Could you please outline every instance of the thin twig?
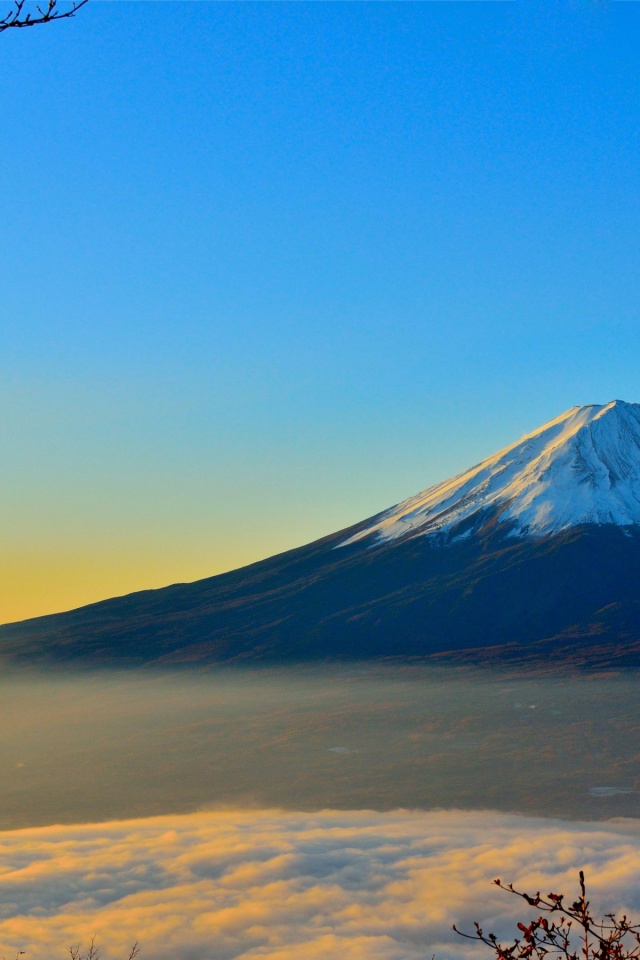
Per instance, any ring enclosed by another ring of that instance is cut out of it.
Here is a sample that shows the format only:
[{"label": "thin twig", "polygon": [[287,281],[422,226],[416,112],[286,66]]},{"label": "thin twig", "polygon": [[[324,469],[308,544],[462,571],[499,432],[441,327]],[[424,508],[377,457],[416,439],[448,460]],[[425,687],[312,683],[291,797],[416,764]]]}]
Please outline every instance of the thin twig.
[{"label": "thin twig", "polygon": [[25,8],[25,0],[14,0],[9,11],[4,17],[0,17],[0,32],[12,28],[21,28],[73,17],[79,9],[86,4],[89,0],[73,0],[68,8],[61,8],[58,0],[48,0],[46,7],[36,6],[36,17]]}]

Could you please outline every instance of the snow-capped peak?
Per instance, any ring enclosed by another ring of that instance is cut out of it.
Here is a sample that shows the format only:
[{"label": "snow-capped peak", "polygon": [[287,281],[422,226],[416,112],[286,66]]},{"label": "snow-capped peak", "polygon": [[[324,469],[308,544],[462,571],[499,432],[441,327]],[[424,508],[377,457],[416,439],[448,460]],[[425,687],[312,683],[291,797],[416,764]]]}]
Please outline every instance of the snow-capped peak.
[{"label": "snow-capped peak", "polygon": [[465,472],[434,486],[388,510],[373,524],[342,544],[346,545],[372,535],[378,540],[392,540],[406,536],[449,532],[462,521],[469,520],[465,527],[466,534],[473,529],[473,515],[490,508],[498,508],[498,522],[509,522],[510,534],[540,536],[587,523],[627,526],[640,523],[640,404],[613,401],[607,404],[575,407]]}]

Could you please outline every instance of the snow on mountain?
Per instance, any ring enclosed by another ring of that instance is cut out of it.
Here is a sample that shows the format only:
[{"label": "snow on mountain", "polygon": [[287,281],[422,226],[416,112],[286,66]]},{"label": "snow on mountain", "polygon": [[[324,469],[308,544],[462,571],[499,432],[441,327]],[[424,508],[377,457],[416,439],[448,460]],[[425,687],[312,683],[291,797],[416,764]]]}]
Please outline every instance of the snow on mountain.
[{"label": "snow on mountain", "polygon": [[386,511],[374,524],[342,543],[341,547],[374,534],[377,541],[388,541],[409,535],[446,534],[465,520],[464,532],[453,531],[455,538],[469,534],[474,529],[474,515],[493,508],[501,522],[510,521],[509,534],[539,536],[557,532],[583,523],[627,525],[640,524],[640,404],[613,401],[607,404],[575,407],[465,472],[434,486]]}]

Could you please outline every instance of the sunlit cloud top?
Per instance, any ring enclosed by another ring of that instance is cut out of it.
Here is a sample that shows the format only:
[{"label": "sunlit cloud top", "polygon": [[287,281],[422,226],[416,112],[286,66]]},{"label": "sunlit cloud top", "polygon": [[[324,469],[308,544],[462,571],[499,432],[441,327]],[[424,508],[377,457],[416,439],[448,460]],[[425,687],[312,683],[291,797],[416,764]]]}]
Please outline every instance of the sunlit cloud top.
[{"label": "sunlit cloud top", "polygon": [[521,904],[496,889],[491,881],[499,875],[533,891],[540,888],[574,894],[578,868],[586,868],[594,910],[626,910],[632,917],[640,912],[640,888],[636,874],[640,842],[637,823],[573,824],[478,812],[390,813],[324,811],[316,814],[227,810],[183,816],[0,833],[0,942],[6,950],[24,949],[31,960],[62,954],[65,946],[96,935],[107,959],[126,957],[133,940],[140,938],[143,956],[159,958],[301,960],[333,960],[337,955],[352,960],[419,960],[427,953],[454,960],[482,958],[483,950],[454,936],[452,923],[469,930],[476,919],[505,939],[512,935],[515,920],[526,919]]}]

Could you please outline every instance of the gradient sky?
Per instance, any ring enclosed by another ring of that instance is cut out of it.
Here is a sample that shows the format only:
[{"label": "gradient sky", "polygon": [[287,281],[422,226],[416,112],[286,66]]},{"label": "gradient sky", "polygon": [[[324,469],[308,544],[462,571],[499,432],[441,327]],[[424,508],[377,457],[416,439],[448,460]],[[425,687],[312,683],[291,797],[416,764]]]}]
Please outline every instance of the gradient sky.
[{"label": "gradient sky", "polygon": [[0,385],[2,453],[0,472],[0,621],[19,619],[146,587],[205,576],[293,547],[363,518],[481,459],[574,404],[638,399],[640,331],[638,248],[640,201],[640,5],[633,3],[338,3],[91,2],[74,20],[0,35],[0,238]]}]

